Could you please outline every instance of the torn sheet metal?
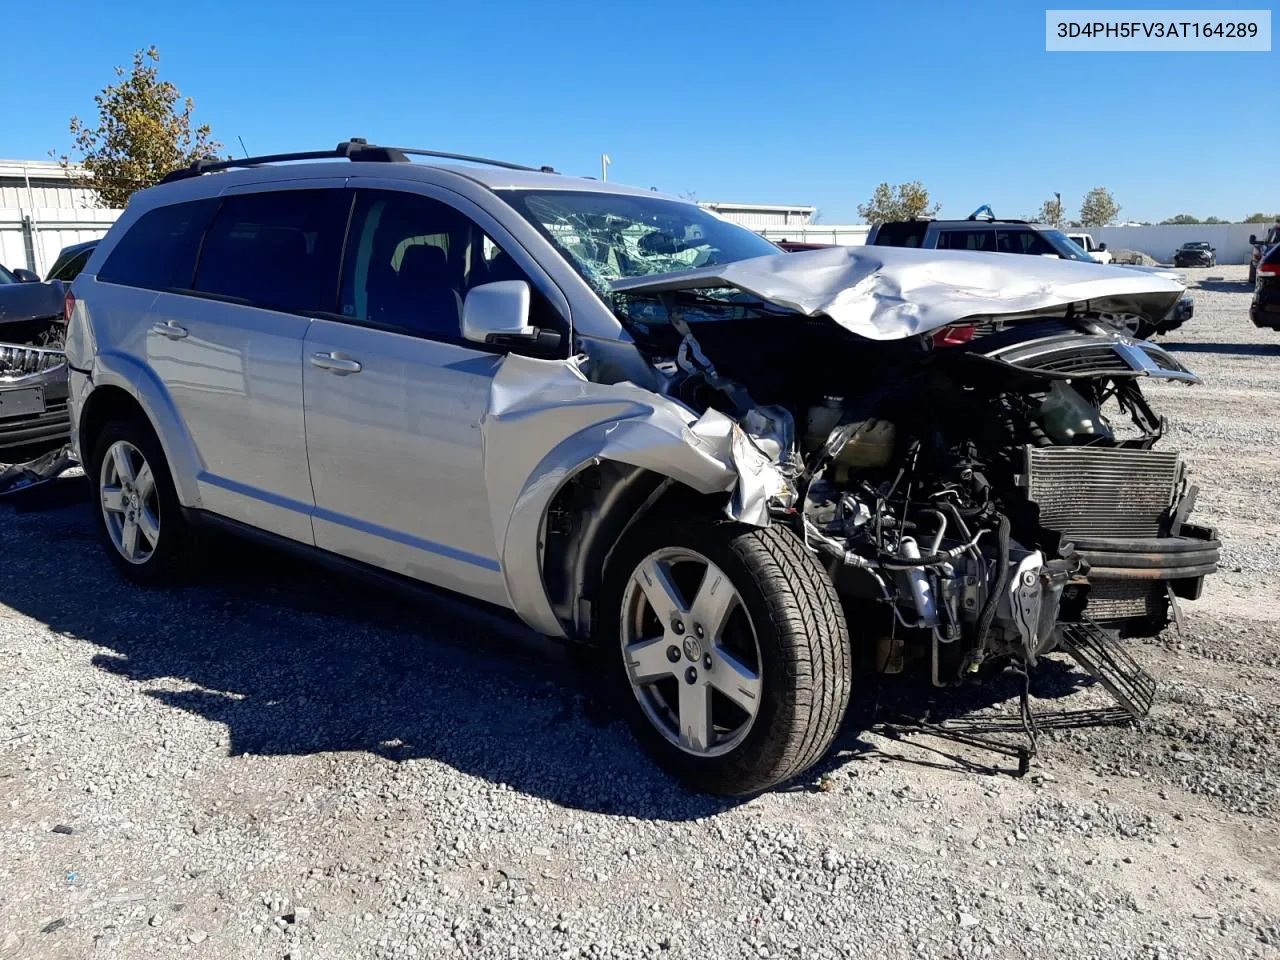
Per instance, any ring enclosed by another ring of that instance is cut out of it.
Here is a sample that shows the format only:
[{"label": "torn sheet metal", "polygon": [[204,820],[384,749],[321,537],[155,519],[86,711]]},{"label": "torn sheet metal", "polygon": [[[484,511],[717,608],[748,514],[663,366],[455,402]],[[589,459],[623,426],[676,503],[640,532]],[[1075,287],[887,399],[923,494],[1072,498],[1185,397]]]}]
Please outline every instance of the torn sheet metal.
[{"label": "torn sheet metal", "polygon": [[1158,322],[1183,294],[1183,284],[1159,274],[1053,258],[1007,254],[862,246],[831,248],[755,258],[655,276],[621,279],[611,284],[614,292],[649,293],[733,286],[769,302],[808,315],[825,314],[850,332],[875,340],[901,339],[972,318],[1033,314],[1059,310],[1074,303],[1091,312],[1136,312]]},{"label": "torn sheet metal", "polygon": [[713,409],[700,417],[675,401],[630,383],[602,384],[589,381],[576,360],[542,360],[513,354],[505,358],[493,380],[489,408],[481,422],[487,487],[496,546],[514,609],[534,628],[555,636],[564,632],[547,599],[540,570],[541,526],[551,499],[570,477],[603,458],[652,470],[703,493],[732,493],[727,511],[735,519],[762,526],[769,521],[768,498],[789,494],[791,486],[779,467],[736,422]]},{"label": "torn sheet metal", "polygon": [[72,454],[68,444],[26,462],[0,467],[0,499],[27,492],[64,477],[84,474],[78,468],[78,462]]}]

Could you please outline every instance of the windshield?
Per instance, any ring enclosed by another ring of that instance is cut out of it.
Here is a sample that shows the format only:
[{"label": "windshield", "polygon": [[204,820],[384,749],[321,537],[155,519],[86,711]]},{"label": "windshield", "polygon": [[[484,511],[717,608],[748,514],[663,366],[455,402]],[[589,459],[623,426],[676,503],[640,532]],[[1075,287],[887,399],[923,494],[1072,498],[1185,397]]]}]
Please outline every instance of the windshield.
[{"label": "windshield", "polygon": [[607,294],[613,280],[665,273],[783,253],[777,246],[746,229],[728,222],[694,204],[662,198],[586,191],[508,191],[500,191],[504,199],[549,239],[599,292]]},{"label": "windshield", "polygon": [[4,266],[0,265],[0,285],[15,283],[21,282],[11,273]]},{"label": "windshield", "polygon": [[1098,262],[1079,245],[1059,230],[1039,230],[1040,235],[1045,239],[1062,258],[1066,259],[1094,263]]}]

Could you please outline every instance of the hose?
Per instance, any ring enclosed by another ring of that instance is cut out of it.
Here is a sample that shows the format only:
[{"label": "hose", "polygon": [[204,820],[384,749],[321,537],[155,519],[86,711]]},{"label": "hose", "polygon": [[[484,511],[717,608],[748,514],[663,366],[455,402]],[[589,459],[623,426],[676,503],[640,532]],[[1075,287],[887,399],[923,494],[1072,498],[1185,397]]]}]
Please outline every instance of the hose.
[{"label": "hose", "polygon": [[923,511],[923,512],[937,517],[939,525],[931,544],[929,552],[935,554],[939,552],[941,544],[946,532],[948,523],[947,517],[939,510],[933,509]]},{"label": "hose", "polygon": [[931,554],[915,558],[885,555],[880,558],[878,565],[885,569],[901,569],[913,567],[930,566],[951,561],[962,554],[975,548],[982,536],[989,532],[985,528],[980,530],[968,541],[946,551]]},{"label": "hose", "polygon": [[986,601],[980,613],[974,638],[973,651],[981,650],[985,645],[987,636],[993,622],[999,601],[1008,585],[1010,558],[1010,538],[1011,528],[1009,519],[1001,514],[997,532],[998,572],[995,584],[988,594]]}]

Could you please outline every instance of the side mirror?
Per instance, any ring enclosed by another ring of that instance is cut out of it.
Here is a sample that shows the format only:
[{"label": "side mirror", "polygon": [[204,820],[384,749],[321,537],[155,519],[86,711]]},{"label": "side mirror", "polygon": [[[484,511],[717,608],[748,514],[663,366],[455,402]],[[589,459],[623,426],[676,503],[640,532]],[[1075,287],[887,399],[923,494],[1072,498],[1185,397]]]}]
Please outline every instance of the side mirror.
[{"label": "side mirror", "polygon": [[37,283],[41,282],[40,277],[30,270],[23,268],[16,268],[11,271],[15,278],[24,283]]},{"label": "side mirror", "polygon": [[462,335],[464,339],[478,343],[508,347],[522,345],[545,351],[555,350],[560,344],[560,334],[556,331],[542,330],[529,324],[531,293],[528,283],[522,280],[506,280],[478,285],[469,291],[463,304]]},{"label": "side mirror", "polygon": [[1103,243],[1099,243],[1096,249],[1100,252],[1107,251],[1107,246],[1105,242]]},{"label": "side mirror", "polygon": [[1255,234],[1250,234],[1248,240],[1249,244],[1257,244],[1257,239]]}]

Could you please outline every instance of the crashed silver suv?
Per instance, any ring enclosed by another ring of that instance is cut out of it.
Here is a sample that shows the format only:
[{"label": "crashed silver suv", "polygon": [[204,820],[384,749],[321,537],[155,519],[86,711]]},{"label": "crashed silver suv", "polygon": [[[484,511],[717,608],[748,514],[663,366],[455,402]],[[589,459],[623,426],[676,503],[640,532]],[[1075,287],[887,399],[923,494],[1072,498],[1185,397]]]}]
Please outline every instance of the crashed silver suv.
[{"label": "crashed silver suv", "polygon": [[1178,453],[1160,448],[1162,422],[1141,394],[1143,378],[1196,379],[1160,347],[1116,335],[1095,318],[1117,308],[1162,317],[1182,291],[1168,279],[1069,261],[891,248],[826,249],[792,255],[688,202],[551,171],[352,142],[318,153],[196,165],[137,195],[74,283],[67,343],[75,439],[96,490],[97,518],[108,554],[125,575],[142,584],[167,580],[192,558],[195,528],[209,525],[288,543],[353,567],[423,582],[512,610],[533,630],[597,650],[602,672],[640,740],[665,767],[696,788],[733,794],[759,790],[800,774],[827,752],[864,672],[919,669],[941,685],[985,678],[1002,662],[1030,669],[1047,650],[1160,631],[1178,597],[1194,597],[1218,560],[1217,540],[1186,517],[1192,501]]}]

